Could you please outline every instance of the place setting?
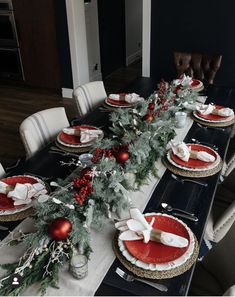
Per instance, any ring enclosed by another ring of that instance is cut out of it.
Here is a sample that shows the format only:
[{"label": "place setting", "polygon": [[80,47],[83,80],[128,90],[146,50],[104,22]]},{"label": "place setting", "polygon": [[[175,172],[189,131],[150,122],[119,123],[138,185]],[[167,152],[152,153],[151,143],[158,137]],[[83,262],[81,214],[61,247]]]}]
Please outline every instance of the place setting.
[{"label": "place setting", "polygon": [[98,139],[102,139],[104,135],[103,131],[97,127],[89,125],[81,125],[77,126],[74,126],[70,128],[64,128],[57,136],[55,144],[61,150],[70,153],[79,153],[88,152],[92,147],[96,141]]},{"label": "place setting", "polygon": [[181,176],[188,177],[205,177],[213,175],[221,170],[222,166],[222,161],[217,151],[214,147],[209,146],[198,143],[185,143],[181,141],[177,142],[172,140],[168,144],[168,150],[166,155],[163,160],[164,165],[173,173]]},{"label": "place setting", "polygon": [[193,111],[193,119],[200,124],[210,127],[226,127],[231,125],[234,124],[234,112],[232,109],[219,105],[211,104],[205,105],[207,104],[199,104],[196,106],[196,110]]},{"label": "place setting", "polygon": [[[118,221],[115,225],[117,231],[114,241],[114,250],[117,257],[127,270],[135,276],[146,279],[136,279],[144,282],[148,279],[152,280],[172,278],[183,273],[189,269],[197,259],[198,253],[198,243],[196,237],[188,226],[181,220],[172,215],[160,213],[150,213],[142,214],[139,209],[135,208],[129,209],[130,215],[127,219]],[[162,291],[167,291],[166,286],[154,282],[148,284]],[[121,271],[115,271],[119,276],[123,277]]]},{"label": "place setting", "polygon": [[37,177],[29,175],[18,175],[4,178],[0,180],[0,221],[14,221],[18,220],[23,219],[33,214],[33,206],[35,202],[39,196],[44,195],[50,192],[49,187],[43,180]]},{"label": "place setting", "polygon": [[144,99],[139,95],[135,93],[121,93],[119,94],[109,94],[107,98],[105,100],[102,107],[100,107],[100,110],[103,111],[112,111],[116,109],[117,108],[133,108],[136,104],[138,102]]},{"label": "place setting", "polygon": [[204,85],[202,81],[199,80],[186,75],[184,73],[177,79],[176,79],[173,81],[174,85],[178,86],[178,88],[183,87],[187,87],[191,89],[196,92],[200,92],[204,89]]}]

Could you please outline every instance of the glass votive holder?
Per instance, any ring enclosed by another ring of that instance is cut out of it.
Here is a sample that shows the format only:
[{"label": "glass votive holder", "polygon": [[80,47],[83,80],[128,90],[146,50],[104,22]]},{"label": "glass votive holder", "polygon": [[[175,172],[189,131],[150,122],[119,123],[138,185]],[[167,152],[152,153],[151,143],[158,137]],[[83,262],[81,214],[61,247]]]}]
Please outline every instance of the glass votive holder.
[{"label": "glass votive holder", "polygon": [[184,127],[186,123],[186,119],[187,115],[185,112],[176,112],[175,115],[175,124],[176,128],[182,128]]},{"label": "glass votive holder", "polygon": [[70,271],[74,278],[79,279],[81,279],[87,276],[88,272],[88,260],[86,256],[81,254],[77,254],[73,255],[70,261],[70,265],[69,267]]},{"label": "glass votive holder", "polygon": [[83,153],[85,154],[81,154],[79,157],[80,162],[82,162],[82,164],[86,164],[88,166],[92,165],[92,160],[91,162],[93,155],[88,153]]}]

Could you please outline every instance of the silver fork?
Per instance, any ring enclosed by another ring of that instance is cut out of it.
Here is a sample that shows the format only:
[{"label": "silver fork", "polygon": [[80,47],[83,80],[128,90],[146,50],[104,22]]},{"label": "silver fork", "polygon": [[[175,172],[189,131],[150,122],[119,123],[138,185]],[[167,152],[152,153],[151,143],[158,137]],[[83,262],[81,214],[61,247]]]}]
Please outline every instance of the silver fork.
[{"label": "silver fork", "polygon": [[222,131],[225,131],[225,128],[219,127],[213,127],[211,126],[212,127],[208,126],[201,125],[201,124],[197,122],[197,125],[201,128],[210,129],[214,129]]},{"label": "silver fork", "polygon": [[186,179],[179,177],[173,174],[171,174],[171,177],[177,181],[182,183],[183,184],[185,182],[190,182],[201,185],[201,186],[205,186],[205,187],[209,185],[207,183],[195,180],[189,179],[186,178]]},{"label": "silver fork", "polygon": [[144,279],[141,279],[132,275],[128,274],[122,270],[118,267],[117,267],[115,272],[122,278],[128,282],[137,281],[142,282],[150,286],[154,287],[154,288],[164,292],[168,291],[168,288],[164,285],[148,281]]},{"label": "silver fork", "polygon": [[217,151],[218,151],[218,147],[216,145],[202,141],[200,141],[194,138],[192,138],[191,141],[197,144],[200,144],[208,146],[212,148]]},{"label": "silver fork", "polygon": [[9,228],[4,226],[0,225],[0,230],[7,231],[5,230],[9,230]]},{"label": "silver fork", "polygon": [[78,158],[79,156],[79,155],[74,153],[66,152],[56,147],[52,146],[48,152],[51,153],[60,154],[64,156],[73,156]]}]

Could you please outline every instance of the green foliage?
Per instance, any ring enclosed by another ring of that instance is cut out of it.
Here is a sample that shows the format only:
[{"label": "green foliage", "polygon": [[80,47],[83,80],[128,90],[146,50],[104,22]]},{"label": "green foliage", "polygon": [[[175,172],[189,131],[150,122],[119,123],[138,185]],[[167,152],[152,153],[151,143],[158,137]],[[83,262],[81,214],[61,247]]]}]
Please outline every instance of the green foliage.
[{"label": "green foliage", "polygon": [[[130,204],[129,191],[137,190],[142,185],[147,183],[151,174],[157,177],[157,160],[165,154],[167,143],[175,136],[174,125],[174,112],[184,109],[184,102],[193,103],[197,98],[197,94],[190,89],[184,87],[176,95],[176,88],[174,84],[162,83],[159,91],[153,93],[147,100],[143,100],[137,103],[134,109],[119,109],[109,115],[112,126],[109,130],[114,134],[109,138],[105,138],[96,142],[94,148],[111,149],[115,146],[128,145],[129,159],[123,164],[118,164],[115,158],[102,157],[99,161],[91,166],[94,174],[91,185],[94,189],[93,193],[85,199],[81,207],[74,198],[75,188],[68,187],[75,177],[79,177],[81,168],[76,169],[67,179],[58,181],[63,188],[58,188],[45,203],[38,203],[36,207],[35,221],[36,233],[26,234],[19,241],[15,240],[10,243],[15,244],[23,240],[30,251],[42,246],[45,239],[51,248],[54,243],[48,236],[48,226],[53,219],[60,217],[68,218],[72,224],[72,230],[69,235],[71,245],[66,253],[67,257],[62,253],[58,261],[50,261],[53,253],[51,249],[44,249],[30,261],[30,267],[24,269],[20,286],[13,288],[12,283],[12,277],[3,279],[0,289],[0,295],[18,295],[35,282],[40,282],[40,293],[45,294],[49,285],[58,289],[58,278],[59,270],[65,261],[72,256],[72,249],[76,248],[88,257],[92,251],[90,244],[90,226],[97,229],[102,228],[102,224],[114,213],[119,216],[122,210],[127,208]],[[28,257],[22,257],[18,263],[1,265],[2,268],[7,270],[10,276],[14,275],[15,270],[26,262]],[[144,117],[148,112],[149,103],[155,103],[152,111],[154,118],[152,122],[145,121]],[[48,272],[44,269],[50,263]],[[57,198],[57,204],[53,199]]]}]

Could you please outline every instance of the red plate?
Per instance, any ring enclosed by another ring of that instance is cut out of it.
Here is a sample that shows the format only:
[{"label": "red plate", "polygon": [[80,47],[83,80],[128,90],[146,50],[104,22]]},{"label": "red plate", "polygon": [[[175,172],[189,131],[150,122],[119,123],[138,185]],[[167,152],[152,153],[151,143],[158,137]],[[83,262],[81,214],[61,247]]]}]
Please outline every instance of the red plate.
[{"label": "red plate", "polygon": [[[204,115],[202,114],[198,111],[196,113],[199,117],[207,120],[211,120],[216,121],[216,120],[220,121],[228,118],[229,117],[221,116],[213,114]],[[215,105],[216,109],[220,109],[224,108],[223,106]]]},{"label": "red plate", "polygon": [[[27,183],[33,184],[38,183],[38,180],[34,179],[36,178],[25,176],[12,176],[14,177],[10,177],[2,179],[0,180],[10,185],[15,186],[17,182],[22,184]],[[8,198],[6,194],[4,194],[0,193],[0,210],[12,210],[17,208],[21,208],[25,206],[25,204],[15,206],[14,203],[14,201],[10,198]]]},{"label": "red plate", "polygon": [[[191,158],[186,162],[182,160],[172,152],[171,157],[172,160],[179,165],[191,168],[203,168],[213,163],[214,162],[206,162],[196,159],[191,159]],[[210,148],[199,144],[187,144],[187,146],[191,146],[191,150],[200,151],[204,151],[212,155],[216,158],[217,158],[217,156],[215,152]]]},{"label": "red plate", "polygon": [[[82,143],[80,141],[80,136],[72,135],[67,134],[62,131],[59,134],[59,139],[63,142],[67,144],[75,145],[77,144],[84,144],[84,142]],[[86,125],[79,125],[81,126],[76,126],[72,127],[73,129],[80,130],[81,128],[85,129],[94,130],[98,130],[98,128],[92,126]],[[87,143],[91,143],[94,141],[89,141],[91,142],[87,142]]]},{"label": "red plate", "polygon": [[[124,100],[114,100],[110,98],[107,98],[107,102],[113,105],[118,106],[130,106],[133,105],[129,103]],[[123,96],[128,95],[125,93],[121,93],[118,95]]]},{"label": "red plate", "polygon": [[[134,241],[125,241],[126,247],[129,253],[137,259],[141,261],[146,263],[155,264],[166,263],[174,260],[180,257],[187,251],[188,247],[182,248],[173,247],[161,244],[150,240],[147,244],[140,240],[136,240]],[[151,216],[147,216],[145,217],[148,222],[150,222],[152,217],[156,218],[153,225],[154,228],[157,228],[163,231],[172,233],[183,237],[189,240],[190,239],[189,234],[186,228],[178,221],[170,217],[158,215]]]},{"label": "red plate", "polygon": [[191,83],[191,87],[196,87],[200,85],[201,83],[202,82],[196,79],[193,79]]}]

